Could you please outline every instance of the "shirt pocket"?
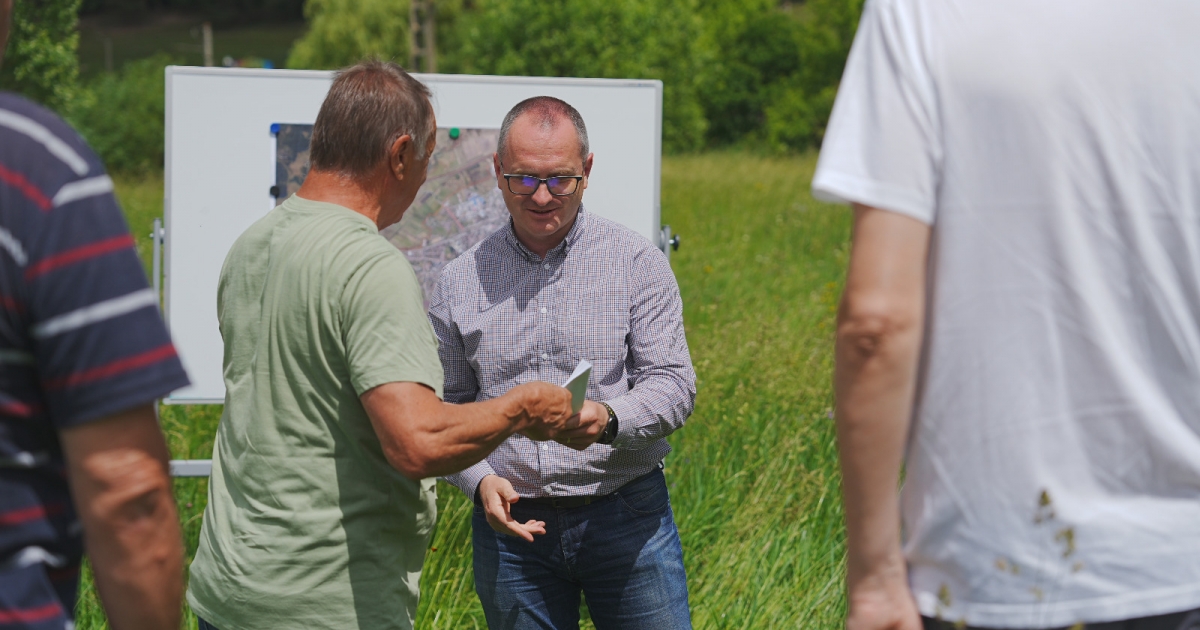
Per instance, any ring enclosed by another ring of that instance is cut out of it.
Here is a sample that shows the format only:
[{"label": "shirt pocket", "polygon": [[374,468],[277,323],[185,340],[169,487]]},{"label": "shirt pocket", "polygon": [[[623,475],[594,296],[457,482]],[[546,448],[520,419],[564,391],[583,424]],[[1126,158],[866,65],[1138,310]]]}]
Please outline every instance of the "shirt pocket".
[{"label": "shirt pocket", "polygon": [[574,292],[561,302],[561,310],[555,319],[556,342],[562,345],[558,355],[568,357],[573,364],[586,359],[599,369],[603,369],[617,362],[623,362],[627,353],[626,338],[629,332],[630,315],[628,291],[621,286],[601,281]]}]

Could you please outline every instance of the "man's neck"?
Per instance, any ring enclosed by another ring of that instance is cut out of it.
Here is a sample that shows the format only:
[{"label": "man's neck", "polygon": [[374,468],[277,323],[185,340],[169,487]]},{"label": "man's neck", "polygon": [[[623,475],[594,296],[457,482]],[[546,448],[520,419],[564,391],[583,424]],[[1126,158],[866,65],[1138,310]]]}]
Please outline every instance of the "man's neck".
[{"label": "man's neck", "polygon": [[548,236],[543,239],[536,239],[531,236],[520,233],[513,224],[513,231],[518,241],[533,253],[543,260],[548,253],[562,243],[570,232],[574,225],[579,219],[579,213],[577,212],[574,218],[561,229],[553,234]]},{"label": "man's neck", "polygon": [[335,173],[310,170],[304,182],[296,194],[304,199],[340,205],[366,217],[382,229],[379,223],[382,207],[379,193],[368,189],[358,180]]}]

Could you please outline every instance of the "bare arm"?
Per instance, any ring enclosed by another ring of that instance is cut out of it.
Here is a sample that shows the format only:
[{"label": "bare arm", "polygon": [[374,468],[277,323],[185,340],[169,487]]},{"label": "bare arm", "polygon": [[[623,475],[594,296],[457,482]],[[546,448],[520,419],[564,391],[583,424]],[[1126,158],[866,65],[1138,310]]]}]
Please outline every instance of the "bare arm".
[{"label": "bare arm", "polygon": [[527,383],[514,388],[503,396],[485,402],[457,405],[442,402],[430,388],[416,383],[394,382],[376,387],[362,394],[361,399],[390,463],[405,476],[414,479],[441,476],[460,471],[483,459],[511,434],[520,432],[534,440],[552,439],[558,432],[578,425],[578,417],[571,415],[571,394],[564,388],[542,382]]},{"label": "bare arm", "polygon": [[61,436],[74,500],[84,528],[86,548],[94,570],[97,588],[113,628],[119,630],[124,628],[177,630],[181,619],[183,582],[183,557],[182,536],[172,492],[168,466],[168,452],[152,406],[146,405],[93,422],[63,430]]},{"label": "bare arm", "polygon": [[850,611],[846,626],[851,630],[919,630],[921,624],[908,588],[905,562],[901,551],[898,500],[899,474],[910,424],[924,320],[925,279],[930,227],[903,215],[856,205],[853,244],[846,285],[838,316],[835,379],[838,436],[848,542],[847,586]]}]

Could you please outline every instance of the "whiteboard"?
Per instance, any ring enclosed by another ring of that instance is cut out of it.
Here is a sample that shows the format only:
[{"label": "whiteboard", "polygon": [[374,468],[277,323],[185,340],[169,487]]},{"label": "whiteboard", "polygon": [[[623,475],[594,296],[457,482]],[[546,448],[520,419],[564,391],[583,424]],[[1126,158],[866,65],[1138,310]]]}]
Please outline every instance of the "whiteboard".
[{"label": "whiteboard", "polygon": [[[326,71],[175,67],[166,68],[164,293],[166,321],[192,385],[173,393],[165,402],[176,404],[223,403],[222,344],[216,317],[216,296],[219,273],[226,254],[238,236],[276,205],[269,189],[275,180],[275,150],[271,123],[313,123],[334,75]],[[413,74],[431,89],[438,127],[498,128],[510,107],[530,96],[547,95],[558,97],[577,107],[585,120],[595,161],[583,202],[588,211],[618,221],[660,246],[660,190],[662,85],[660,81]]]}]

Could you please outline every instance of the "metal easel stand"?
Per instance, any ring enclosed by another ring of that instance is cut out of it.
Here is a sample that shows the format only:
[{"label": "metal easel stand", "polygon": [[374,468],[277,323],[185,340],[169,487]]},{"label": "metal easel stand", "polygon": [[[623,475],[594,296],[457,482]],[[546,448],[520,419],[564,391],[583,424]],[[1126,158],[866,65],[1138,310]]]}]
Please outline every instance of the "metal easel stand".
[{"label": "metal easel stand", "polygon": [[[156,296],[160,296],[160,313],[161,306],[162,253],[165,235],[162,218],[155,218],[150,236],[153,244],[152,251],[152,286]],[[208,477],[211,473],[212,464],[211,460],[171,460],[169,464],[170,475],[174,477]],[[156,400],[154,405],[156,417],[158,416],[160,401]]]}]

